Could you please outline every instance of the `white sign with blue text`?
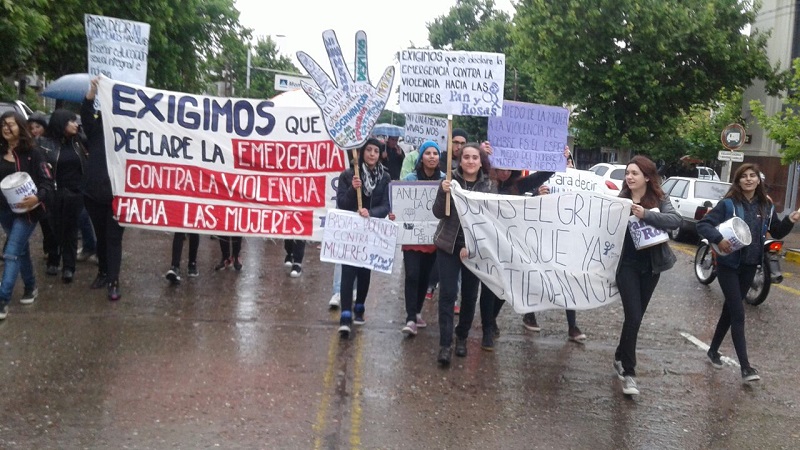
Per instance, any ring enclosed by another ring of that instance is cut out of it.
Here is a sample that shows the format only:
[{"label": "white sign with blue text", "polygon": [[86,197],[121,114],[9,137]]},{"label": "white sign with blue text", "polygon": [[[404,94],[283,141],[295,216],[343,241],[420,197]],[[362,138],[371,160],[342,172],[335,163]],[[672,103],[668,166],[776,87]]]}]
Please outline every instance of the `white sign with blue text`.
[{"label": "white sign with blue text", "polygon": [[397,225],[390,220],[371,217],[365,218],[354,212],[336,209],[330,209],[326,218],[320,255],[320,261],[344,264],[357,267],[361,267],[384,273],[392,273],[397,240]]}]

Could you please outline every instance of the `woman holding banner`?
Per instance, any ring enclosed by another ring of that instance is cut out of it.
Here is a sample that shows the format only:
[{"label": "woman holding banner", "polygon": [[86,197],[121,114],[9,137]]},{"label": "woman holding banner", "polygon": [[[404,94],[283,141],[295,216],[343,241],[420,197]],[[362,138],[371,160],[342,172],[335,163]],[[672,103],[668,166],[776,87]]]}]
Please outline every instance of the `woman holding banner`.
[{"label": "woman holding banner", "polygon": [[[780,239],[788,234],[800,217],[800,211],[795,211],[780,220],[771,201],[765,191],[758,166],[745,162],[734,174],[734,181],[725,196],[696,226],[699,234],[717,246],[721,252],[717,257],[717,277],[724,296],[724,304],[707,355],[712,365],[720,370],[723,366],[718,350],[729,330],[740,365],[743,382],[747,383],[760,380],[759,372],[749,364],[745,336],[745,314],[743,300],[754,278],[757,267],[763,260],[764,240],[768,231],[774,239]],[[751,235],[751,244],[735,250],[731,242],[721,234],[717,226],[736,216],[746,223]]]},{"label": "woman holding banner", "polygon": [[[436,245],[402,245],[405,276],[405,284],[404,291],[406,314],[406,324],[401,330],[405,335],[417,335],[417,329],[426,327],[427,323],[423,319],[421,313],[424,304],[430,276],[436,261]],[[405,181],[438,181],[445,178],[445,174],[439,170],[439,162],[441,151],[437,143],[430,141],[426,141],[420,146],[419,151],[413,171],[404,178]],[[390,219],[394,219],[390,213]]]},{"label": "woman holding banner", "polygon": [[[465,243],[465,237],[455,206],[451,203],[450,214],[446,214],[446,198],[450,191],[452,183],[458,183],[462,189],[480,192],[497,192],[494,184],[486,173],[490,168],[488,157],[478,143],[469,143],[462,149],[459,166],[452,172],[453,181],[443,180],[436,197],[432,210],[434,214],[440,221],[433,239],[437,249],[437,266],[439,270],[440,284],[439,312],[440,348],[437,358],[438,363],[445,366],[450,364],[453,338],[454,306],[457,297],[459,274],[461,278],[461,308],[458,325],[455,329],[456,339],[455,355],[464,358],[467,354],[466,340],[473,321],[479,286],[479,279],[461,263],[468,255]],[[483,323],[491,323],[492,319],[491,315],[483,317],[484,311],[491,311],[492,305],[486,308],[481,307]]]},{"label": "woman holding banner", "polygon": [[[354,168],[347,169],[340,174],[337,189],[337,208],[357,212],[363,217],[373,217],[384,218],[390,213],[389,188],[390,177],[388,172],[380,162],[381,142],[371,137],[358,151],[358,162],[359,176],[356,176]],[[348,337],[351,331],[351,324],[361,325],[365,323],[365,303],[369,287],[371,273],[370,269],[346,265],[342,265],[342,273],[340,294],[341,302],[341,311],[339,332],[342,337]],[[355,305],[353,305],[353,288],[357,278],[357,287]],[[361,202],[358,195],[359,190],[361,194]]]},{"label": "woman holding banner", "polygon": [[[640,393],[635,380],[636,348],[639,329],[645,312],[662,272],[671,268],[677,260],[667,241],[638,250],[628,226],[626,233],[616,277],[616,281],[624,311],[624,321],[618,346],[615,352],[613,367],[618,378],[623,381],[622,392],[627,395],[636,395]],[[674,229],[680,226],[682,220],[661,188],[655,163],[643,156],[637,154],[627,165],[624,182],[619,197],[632,199],[631,214],[649,226],[662,231]]]}]

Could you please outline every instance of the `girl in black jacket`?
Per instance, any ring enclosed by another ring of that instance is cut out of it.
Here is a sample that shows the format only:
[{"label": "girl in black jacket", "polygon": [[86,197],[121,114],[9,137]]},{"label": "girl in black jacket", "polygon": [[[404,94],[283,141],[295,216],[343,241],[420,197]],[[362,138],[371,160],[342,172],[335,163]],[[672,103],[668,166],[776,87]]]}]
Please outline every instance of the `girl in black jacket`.
[{"label": "girl in black jacket", "polygon": [[[357,212],[363,217],[373,217],[384,218],[390,213],[389,194],[389,188],[390,176],[384,167],[379,163],[381,144],[377,139],[370,139],[358,150],[358,161],[360,172],[360,177],[356,177],[353,168],[347,169],[340,175],[337,190],[337,208],[345,210]],[[340,295],[341,299],[341,311],[339,332],[342,337],[348,337],[351,330],[351,324],[364,325],[365,302],[370,284],[371,269],[345,265],[342,268],[342,274]],[[357,190],[361,190],[362,198],[362,208],[358,210]],[[355,305],[353,308],[353,287],[357,278],[357,289]]]}]

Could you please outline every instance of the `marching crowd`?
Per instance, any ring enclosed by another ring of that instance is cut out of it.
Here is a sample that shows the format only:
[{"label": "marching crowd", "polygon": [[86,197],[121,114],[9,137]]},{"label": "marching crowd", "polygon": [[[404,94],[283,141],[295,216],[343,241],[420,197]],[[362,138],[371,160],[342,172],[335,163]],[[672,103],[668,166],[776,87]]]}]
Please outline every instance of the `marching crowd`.
[{"label": "marching crowd", "polygon": [[[79,112],[85,136],[79,130],[76,113],[57,109],[48,120],[34,114],[28,121],[15,111],[1,114],[0,180],[23,172],[37,188],[13,205],[0,195],[0,221],[6,235],[3,251],[3,272],[0,287],[0,321],[7,318],[9,304],[18,276],[24,283],[20,304],[33,304],[38,293],[28,240],[37,225],[41,226],[47,262],[47,275],[60,275],[65,284],[73,281],[76,262],[97,255],[98,273],[90,288],[106,289],[109,301],[121,299],[119,283],[124,228],[114,219],[101,116],[93,108],[98,82],[93,81]],[[553,172],[535,172],[525,176],[521,171],[490,168],[490,143],[472,143],[463,129],[452,131],[452,172],[448,180],[447,155],[431,140],[406,155],[393,136],[383,142],[370,138],[358,151],[357,159],[339,177],[336,208],[357,212],[360,216],[395,219],[389,200],[389,183],[394,180],[441,182],[431,211],[439,220],[433,245],[402,245],[404,276],[405,321],[401,331],[410,337],[428,325],[422,317],[423,306],[438,287],[439,365],[448,366],[453,355],[467,357],[467,341],[477,306],[482,324],[481,349],[492,352],[499,331],[495,321],[504,303],[463,264],[467,256],[465,236],[453,203],[450,215],[445,212],[446,198],[455,182],[464,190],[512,195],[549,195],[546,183]],[[743,297],[759,263],[766,233],[778,238],[788,234],[800,217],[797,211],[779,220],[761,182],[759,167],[744,163],[734,174],[734,181],[724,199],[697,225],[698,232],[720,248],[718,277],[725,301],[707,357],[715,368],[723,367],[718,350],[729,328],[745,382],[759,380],[758,371],[750,365],[745,343]],[[642,320],[662,273],[677,261],[667,242],[638,250],[627,230],[616,277],[624,318],[612,365],[625,395],[639,395],[636,379],[636,344]],[[655,164],[645,156],[634,156],[628,164],[620,196],[631,200],[630,214],[656,228],[667,231],[679,227],[681,219],[662,190]],[[366,323],[365,305],[370,285],[371,270],[344,264],[336,266],[330,308],[341,310],[338,331],[343,338],[351,335],[353,326]],[[181,256],[185,240],[189,243],[187,276],[197,277],[198,234],[174,233],[171,264],[165,278],[176,285],[181,279]],[[754,244],[739,249],[732,246],[716,227],[735,216],[747,222]],[[242,237],[218,236],[222,256],[214,270],[241,269]],[[306,241],[285,240],[286,263],[292,277],[301,277]],[[575,311],[566,310],[568,340],[580,343],[587,337],[577,326]],[[524,327],[533,331],[540,330],[533,312],[522,317]],[[77,247],[79,229],[84,246],[80,252]],[[563,153],[571,165],[569,148]]]}]

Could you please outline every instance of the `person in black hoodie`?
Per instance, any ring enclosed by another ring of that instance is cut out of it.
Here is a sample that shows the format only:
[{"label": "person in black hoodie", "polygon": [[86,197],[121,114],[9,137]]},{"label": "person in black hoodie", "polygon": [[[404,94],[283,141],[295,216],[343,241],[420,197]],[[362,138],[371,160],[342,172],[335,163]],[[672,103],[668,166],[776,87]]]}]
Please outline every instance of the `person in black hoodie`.
[{"label": "person in black hoodie", "polygon": [[87,136],[88,157],[86,161],[82,189],[85,206],[91,219],[97,240],[97,253],[99,269],[97,276],[91,285],[91,289],[107,288],[109,300],[116,301],[120,299],[119,277],[122,253],[122,241],[124,229],[114,217],[112,204],[113,196],[108,172],[102,118],[96,114],[93,105],[97,90],[98,78],[91,80],[91,86],[81,106],[81,116],[82,124]]},{"label": "person in black hoodie", "polygon": [[[381,144],[377,139],[371,138],[358,150],[358,160],[360,176],[356,177],[353,168],[347,169],[340,174],[337,190],[337,208],[344,210],[358,212],[361,217],[371,217],[386,218],[390,211],[389,192],[390,175],[383,165],[379,162]],[[342,337],[349,337],[351,324],[364,325],[365,302],[368,292],[371,274],[370,269],[343,264],[340,295],[341,299],[341,311],[339,332]],[[357,190],[362,192],[362,207],[358,209]],[[353,308],[353,288],[357,278],[357,288],[355,305]]]},{"label": "person in black hoodie", "polygon": [[[0,222],[8,238],[3,251],[4,263],[2,279],[0,286],[0,320],[4,320],[8,313],[8,306],[17,278],[21,274],[25,288],[20,303],[29,304],[34,303],[37,293],[35,276],[30,255],[29,240],[39,220],[46,212],[46,202],[53,190],[53,180],[44,157],[29,132],[24,118],[17,112],[9,111],[0,116],[0,177],[0,181],[17,172],[25,172],[32,178],[37,190],[35,195],[27,195],[18,204],[10,205],[4,195],[0,197]],[[18,214],[14,209],[26,211]]]},{"label": "person in black hoodie", "polygon": [[64,283],[72,283],[76,266],[77,248],[77,236],[79,216],[83,209],[83,197],[80,191],[83,177],[87,152],[80,139],[76,113],[59,108],[52,114],[44,136],[38,141],[52,170],[55,186],[55,194],[49,212],[50,227],[54,234],[56,244],[48,249],[47,274],[56,276],[59,264],[63,261],[62,278]]}]

